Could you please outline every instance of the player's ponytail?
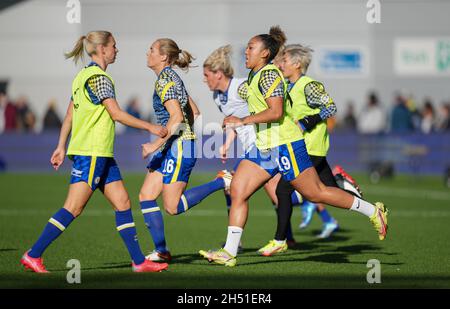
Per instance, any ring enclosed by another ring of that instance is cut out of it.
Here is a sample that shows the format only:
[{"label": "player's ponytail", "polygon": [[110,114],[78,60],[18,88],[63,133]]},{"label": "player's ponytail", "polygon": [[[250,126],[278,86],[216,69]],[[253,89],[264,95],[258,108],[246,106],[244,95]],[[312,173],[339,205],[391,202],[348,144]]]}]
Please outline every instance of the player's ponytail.
[{"label": "player's ponytail", "polygon": [[173,64],[177,66],[183,70],[188,71],[190,63],[195,59],[190,53],[185,50],[181,50],[180,48],[180,52],[178,56],[178,59],[175,60]]},{"label": "player's ponytail", "polygon": [[266,63],[268,63],[272,61],[277,55],[280,50],[287,40],[287,38],[285,34],[281,29],[279,26],[274,26],[269,29],[269,34],[261,34],[257,36],[263,43],[265,47],[269,51],[269,55],[267,58]]},{"label": "player's ponytail", "polygon": [[275,40],[278,45],[278,49],[282,46],[284,45],[287,40],[287,38],[285,34],[281,29],[279,26],[272,26],[269,31],[269,35]]},{"label": "player's ponytail", "polygon": [[96,51],[96,47],[99,45],[107,45],[109,38],[113,35],[108,31],[92,31],[85,35],[81,36],[77,41],[71,52],[65,53],[65,59],[74,58],[75,63],[84,58],[84,50],[91,57]]},{"label": "player's ponytail", "polygon": [[231,45],[226,45],[221,47],[220,47],[211,53],[205,61],[203,67],[208,69],[213,72],[222,71],[225,76],[229,78],[232,78],[234,74],[233,68],[231,64],[231,55],[232,49]]},{"label": "player's ponytail", "polygon": [[189,53],[185,50],[181,50],[176,43],[176,42],[171,39],[167,38],[163,38],[156,40],[160,43],[159,50],[160,54],[167,55],[168,59],[167,60],[170,65],[175,65],[183,70],[188,71],[191,62],[196,59]]},{"label": "player's ponytail", "polygon": [[83,59],[84,49],[84,41],[86,37],[87,36],[83,35],[77,41],[73,49],[69,52],[64,54],[66,59],[73,58],[75,63],[77,63],[81,57],[81,59]]}]

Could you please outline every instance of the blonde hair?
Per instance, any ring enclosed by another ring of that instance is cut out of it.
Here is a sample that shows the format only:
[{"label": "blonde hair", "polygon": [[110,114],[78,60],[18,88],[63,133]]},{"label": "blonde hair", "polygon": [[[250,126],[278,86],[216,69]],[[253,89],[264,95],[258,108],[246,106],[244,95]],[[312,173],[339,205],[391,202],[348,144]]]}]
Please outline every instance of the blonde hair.
[{"label": "blonde hair", "polygon": [[77,41],[71,52],[65,53],[65,59],[74,58],[76,64],[81,57],[82,61],[84,57],[84,50],[90,57],[96,53],[96,48],[99,44],[105,46],[108,42],[110,37],[112,37],[112,33],[108,31],[92,31],[85,35],[81,36]]},{"label": "blonde hair", "polygon": [[157,40],[159,43],[159,50],[160,54],[168,56],[168,62],[170,66],[174,65],[178,66],[182,70],[188,71],[190,63],[195,59],[190,53],[184,50],[179,49],[178,45],[172,39],[166,38],[162,38]]},{"label": "blonde hair", "polygon": [[293,63],[298,64],[300,64],[301,68],[301,73],[305,75],[307,71],[310,64],[312,60],[312,55],[313,49],[307,46],[304,46],[300,44],[291,44],[286,46],[284,53],[289,55]]},{"label": "blonde hair", "polygon": [[231,64],[231,57],[232,49],[231,45],[227,45],[220,47],[211,53],[205,61],[203,67],[208,69],[213,72],[221,71],[227,78],[232,78],[234,74],[233,68]]}]

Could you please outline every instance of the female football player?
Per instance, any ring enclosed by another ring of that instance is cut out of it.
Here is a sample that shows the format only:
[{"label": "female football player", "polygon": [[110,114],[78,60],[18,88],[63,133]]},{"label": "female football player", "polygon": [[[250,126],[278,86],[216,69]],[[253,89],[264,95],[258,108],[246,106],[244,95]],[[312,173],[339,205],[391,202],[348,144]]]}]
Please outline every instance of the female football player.
[{"label": "female football player", "polygon": [[137,240],[136,230],[132,215],[129,197],[123,183],[119,169],[115,161],[113,152],[115,133],[115,121],[136,128],[146,130],[151,133],[162,137],[167,134],[167,130],[159,125],[154,125],[136,118],[121,110],[115,98],[115,89],[113,80],[106,70],[109,64],[114,63],[118,52],[115,39],[109,31],[93,31],[84,36],[80,37],[72,51],[66,54],[66,58],[74,58],[75,63],[82,57],[85,49],[92,61],[78,73],[72,84],[72,98],[68,108],[60,134],[58,145],[50,160],[56,171],[64,161],[66,141],[70,132],[72,132],[67,154],[73,162],[69,191],[64,205],[49,221],[37,242],[23,255],[21,262],[25,267],[39,273],[44,273],[48,272],[43,264],[42,255],[44,251],[69,225],[76,217],[80,215],[94,191],[99,188],[115,210],[116,223],[117,229],[127,248],[132,260],[132,268],[134,272],[157,272],[168,268],[167,264],[154,263],[145,259]]},{"label": "female football player", "polygon": [[[205,82],[213,93],[213,99],[219,110],[226,116],[234,116],[242,118],[250,115],[247,102],[240,97],[240,93],[246,93],[246,78],[235,78],[233,68],[231,64],[231,45],[226,45],[215,50],[205,61],[203,66],[204,78]],[[223,161],[226,161],[228,151],[235,138],[238,137],[242,145],[244,153],[249,152],[251,148],[255,146],[256,138],[255,130],[252,124],[234,128],[228,128],[226,132],[226,141],[219,149],[219,153]],[[273,204],[277,205],[277,198],[275,192],[276,187],[279,177],[274,177],[265,184],[264,187]],[[229,188],[225,188],[225,193],[228,211],[231,206],[231,199],[229,195]],[[293,204],[298,204],[301,199],[296,192],[292,194]],[[288,229],[287,241],[292,244],[295,243],[289,228]],[[225,179],[230,179],[231,175],[226,171],[220,171],[218,176],[224,175]],[[240,160],[239,160],[234,169],[235,170]]]},{"label": "female football player", "polygon": [[[329,146],[329,139],[326,120],[336,114],[336,105],[325,90],[323,84],[305,75],[312,58],[312,49],[298,44],[286,45],[282,53],[282,60],[279,67],[288,81],[287,94],[288,101],[291,106],[288,110],[289,114],[294,120],[298,120],[304,135],[307,151],[313,165],[323,184],[330,187],[339,187],[326,158]],[[258,251],[263,255],[268,256],[287,250],[286,233],[292,212],[292,204],[289,198],[295,188],[281,177],[276,189],[279,206],[277,231],[273,240]],[[338,227],[337,221],[330,216],[324,205],[311,203],[313,210],[317,209],[324,223],[324,227],[318,238],[328,238]],[[339,174],[350,180],[355,181],[342,169]],[[361,197],[360,192],[356,191],[357,197]],[[305,223],[309,218],[304,218]],[[359,189],[356,184],[355,189]]]},{"label": "female football player", "polygon": [[271,63],[286,40],[285,36],[279,27],[271,27],[269,34],[260,34],[250,39],[246,49],[246,66],[251,70],[247,82],[248,86],[247,101],[249,105],[250,116],[242,118],[231,116],[224,119],[224,126],[240,127],[249,124],[258,124],[256,146],[245,157],[240,163],[231,183],[231,191],[232,205],[229,218],[228,236],[225,247],[215,251],[207,251],[201,250],[200,254],[210,261],[227,266],[235,266],[238,246],[248,215],[248,199],[262,185],[279,172],[286,181],[290,182],[297,191],[308,200],[317,203],[323,203],[341,208],[355,210],[369,217],[377,231],[380,239],[384,239],[387,231],[386,210],[382,203],[371,204],[337,188],[325,186],[320,180],[309,158],[301,129],[288,114],[290,103],[285,99],[286,89],[282,74],[278,68]]},{"label": "female football player", "polygon": [[[174,70],[174,66],[187,71],[193,58],[189,52],[180,49],[172,39],[162,38],[153,42],[147,54],[147,65],[157,76],[153,98],[153,107],[156,113],[158,123],[168,128],[169,132],[165,137],[159,138],[152,142],[142,145],[142,153],[144,158],[154,153],[147,167],[148,172],[140,191],[139,198],[144,219],[152,237],[156,249],[146,257],[153,261],[171,261],[171,255],[166,245],[163,218],[156,200],[162,194],[164,208],[169,215],[177,215],[185,212],[197,204],[210,193],[211,187],[201,186],[185,191],[191,172],[196,162],[195,135],[193,131],[193,124],[195,116],[199,114],[198,108],[188,93],[182,80]],[[224,179],[220,176],[212,185],[212,189],[217,190],[224,187]]]}]

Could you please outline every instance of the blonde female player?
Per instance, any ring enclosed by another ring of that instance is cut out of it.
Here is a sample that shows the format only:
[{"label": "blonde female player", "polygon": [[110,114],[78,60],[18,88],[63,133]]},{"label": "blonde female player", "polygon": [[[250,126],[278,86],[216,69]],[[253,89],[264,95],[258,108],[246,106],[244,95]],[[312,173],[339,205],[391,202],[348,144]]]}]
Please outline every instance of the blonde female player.
[{"label": "blonde female player", "polygon": [[341,208],[354,210],[369,217],[381,240],[385,238],[387,231],[387,211],[382,203],[371,204],[340,189],[326,186],[321,182],[309,158],[301,129],[287,113],[286,109],[290,107],[285,99],[286,87],[284,83],[282,74],[276,66],[271,63],[286,40],[285,36],[279,27],[271,27],[269,34],[261,34],[253,37],[248,43],[246,50],[246,66],[251,70],[247,81],[248,87],[247,101],[251,115],[241,119],[233,116],[225,118],[224,126],[238,127],[249,124],[260,124],[257,128],[257,136],[256,147],[246,155],[239,165],[231,183],[231,191],[232,205],[230,213],[227,240],[224,248],[214,251],[208,251],[200,250],[200,254],[210,261],[227,266],[235,266],[238,245],[248,216],[248,200],[255,191],[277,173],[281,173],[283,178],[292,184],[295,189],[307,199],[316,203],[323,203]]},{"label": "blonde female player", "polygon": [[145,258],[138,244],[135,226],[132,215],[129,197],[123,183],[119,169],[114,159],[113,151],[115,132],[115,121],[135,128],[142,129],[159,136],[165,136],[168,131],[164,128],[138,119],[121,110],[115,98],[115,89],[113,79],[106,72],[108,65],[114,63],[118,52],[115,39],[109,31],[93,31],[80,38],[71,52],[66,54],[66,58],[74,58],[75,63],[82,57],[85,49],[92,61],[76,75],[72,85],[72,99],[69,105],[60,134],[58,145],[50,160],[56,171],[64,161],[66,143],[69,133],[72,132],[67,154],[73,162],[69,191],[64,206],[50,219],[40,237],[30,250],[23,255],[21,262],[26,268],[38,273],[44,273],[48,272],[43,264],[42,255],[44,251],[69,225],[76,217],[80,215],[94,191],[99,188],[110,203],[115,211],[117,229],[127,248],[132,260],[132,268],[134,272],[157,272],[168,268],[167,264],[152,263]]},{"label": "blonde female player", "polygon": [[[203,188],[199,187],[185,191],[191,172],[196,162],[195,134],[192,127],[195,116],[199,115],[199,111],[186,89],[182,80],[173,68],[178,67],[187,71],[193,58],[189,52],[180,49],[172,39],[162,38],[154,41],[147,53],[147,66],[154,71],[157,76],[153,98],[153,107],[156,113],[158,124],[168,127],[169,133],[163,138],[159,138],[152,142],[142,145],[142,153],[144,158],[154,153],[147,167],[148,172],[140,191],[139,198],[142,212],[156,249],[146,257],[153,261],[171,261],[171,255],[166,245],[163,218],[156,200],[162,194],[165,211],[171,215],[177,215],[185,212],[197,204],[210,193]],[[223,187],[225,181],[221,178],[216,182]]]}]

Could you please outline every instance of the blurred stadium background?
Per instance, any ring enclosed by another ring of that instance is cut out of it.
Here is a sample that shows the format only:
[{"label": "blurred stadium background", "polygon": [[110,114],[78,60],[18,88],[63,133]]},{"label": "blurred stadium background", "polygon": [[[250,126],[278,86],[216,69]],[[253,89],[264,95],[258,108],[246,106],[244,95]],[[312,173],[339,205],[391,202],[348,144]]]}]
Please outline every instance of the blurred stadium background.
[{"label": "blurred stadium background", "polygon": [[[385,253],[395,275],[398,265],[407,264],[409,273],[428,274],[420,277],[427,286],[433,285],[431,276],[441,274],[435,286],[448,287],[449,272],[448,263],[422,265],[428,256],[414,256],[427,252],[436,255],[436,263],[450,260],[445,245],[446,234],[440,230],[448,222],[450,195],[446,186],[450,187],[450,18],[450,1],[436,0],[381,0],[380,23],[368,23],[378,1],[356,0],[132,0],[128,1],[72,0],[9,0],[0,2],[0,202],[2,235],[0,253],[7,254],[10,247],[14,254],[6,257],[0,272],[7,272],[28,243],[16,244],[18,240],[27,242],[38,233],[46,219],[63,200],[68,180],[69,162],[65,162],[63,170],[67,175],[47,175],[52,169],[48,161],[57,141],[59,122],[63,117],[69,100],[72,79],[80,68],[62,57],[80,36],[92,30],[110,30],[116,38],[119,51],[116,63],[107,68],[116,81],[118,100],[122,107],[144,119],[154,119],[151,101],[155,76],[146,66],[146,52],[151,42],[160,37],[170,37],[196,57],[195,68],[182,75],[190,93],[202,111],[202,125],[197,125],[197,135],[204,136],[203,143],[213,134],[222,134],[203,130],[207,123],[221,123],[222,117],[212,101],[211,93],[203,82],[202,63],[209,53],[223,44],[233,44],[236,76],[246,76],[243,53],[247,42],[253,35],[267,32],[271,25],[279,24],[288,36],[288,43],[302,43],[310,46],[315,50],[308,74],[323,82],[339,108],[335,123],[330,124],[331,138],[329,161],[333,164],[339,163],[355,174],[370,198],[380,195],[388,201],[405,207],[393,221],[414,235],[404,235]],[[140,144],[150,138],[145,134],[117,126],[116,153],[121,170],[131,177],[130,195],[136,194],[144,173],[144,163],[140,156]],[[219,159],[201,158],[193,172],[193,184],[209,179],[212,172],[223,167]],[[324,260],[309,260],[324,277],[328,270],[340,278],[341,273],[319,266],[323,263],[341,263],[342,259],[330,257]],[[14,211],[23,206],[29,210],[28,217],[36,216],[36,224],[29,228]],[[185,246],[179,251],[189,257],[189,262],[180,257],[181,263],[189,264],[200,244],[198,239],[193,247]],[[201,223],[195,212],[183,222],[190,221],[180,233],[189,233]],[[0,281],[0,286],[23,286],[23,280],[12,275]],[[433,240],[414,233],[414,228],[431,219],[425,233],[433,234]],[[346,234],[340,241],[367,241],[357,233]],[[353,263],[372,257],[377,248],[363,247],[370,251]],[[358,243],[350,243],[343,253],[358,251]],[[28,208],[35,198],[40,209],[36,214]],[[291,282],[277,287],[298,287],[297,276]],[[320,252],[309,237],[306,247]],[[189,279],[189,271],[198,271],[198,262],[184,273]],[[210,225],[207,233],[224,236]],[[175,227],[178,219],[169,218],[168,227]],[[40,188],[32,191],[33,196],[20,186]],[[262,219],[263,224],[274,224],[274,218]],[[166,287],[183,287],[181,280],[179,284],[167,283]],[[254,265],[254,274],[257,279],[261,270]],[[48,190],[48,199],[36,196]],[[82,227],[97,216],[82,220]],[[403,287],[409,284],[408,277],[402,277]],[[203,235],[199,238],[203,243],[212,242]],[[216,219],[213,223],[225,226],[225,221]],[[258,248],[252,237],[248,246]],[[339,219],[350,225],[350,221],[337,214]],[[254,282],[238,286],[259,286]],[[383,177],[388,179],[378,187],[372,183],[384,182]],[[270,236],[272,231],[257,230]],[[257,200],[269,204],[261,195]],[[316,286],[333,286],[332,279],[328,284]],[[203,287],[208,285],[208,273]],[[79,12],[80,22],[75,22]]]},{"label": "blurred stadium background", "polygon": [[[300,43],[310,45],[315,50],[309,74],[323,82],[338,106],[338,113],[332,139],[330,161],[343,163],[350,170],[369,170],[388,162],[387,171],[392,164],[398,172],[444,174],[450,163],[449,107],[450,97],[448,86],[450,74],[450,21],[446,15],[450,8],[450,2],[437,0],[423,1],[405,1],[391,0],[381,1],[380,23],[367,22],[375,11],[374,1],[354,0],[281,1],[251,0],[243,1],[229,0],[105,1],[87,0],[83,1],[30,0],[26,1],[2,1],[0,13],[0,91],[7,94],[1,96],[0,129],[0,152],[1,168],[11,171],[48,170],[47,157],[55,142],[54,133],[69,101],[71,81],[79,68],[63,58],[63,53],[69,50],[79,36],[95,29],[109,29],[117,39],[119,51],[118,60],[108,69],[116,81],[118,100],[124,109],[133,110],[144,119],[153,119],[151,100],[155,76],[146,66],[145,54],[152,41],[159,37],[171,37],[183,48],[195,54],[197,67],[183,75],[191,95],[201,107],[204,125],[211,122],[220,122],[222,118],[212,101],[210,92],[202,81],[202,64],[207,55],[217,47],[229,43],[233,45],[236,76],[246,76],[243,52],[247,41],[254,34],[267,32],[271,24],[279,24],[288,36],[288,43]],[[143,138],[119,138],[117,145],[118,157],[124,169],[140,169],[138,145]],[[136,149],[134,157],[123,157],[121,152],[129,154],[129,149]],[[371,93],[377,102],[370,106]],[[378,137],[366,138],[360,134],[370,134]],[[122,133],[127,130],[119,125],[117,130]]]}]

